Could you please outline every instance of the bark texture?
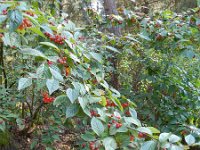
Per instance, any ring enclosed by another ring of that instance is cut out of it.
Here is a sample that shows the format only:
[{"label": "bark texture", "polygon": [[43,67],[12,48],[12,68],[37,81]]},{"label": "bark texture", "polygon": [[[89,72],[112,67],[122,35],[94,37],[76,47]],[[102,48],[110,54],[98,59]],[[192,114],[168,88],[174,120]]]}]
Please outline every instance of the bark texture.
[{"label": "bark texture", "polygon": [[[115,14],[113,15],[118,15],[117,7],[115,1],[116,0],[104,0],[104,6],[105,14],[108,15]],[[120,84],[119,83],[119,74],[114,71],[111,75],[111,81],[110,81],[112,86],[116,89],[119,89]],[[112,33],[117,36],[120,36],[121,34],[120,28],[117,26],[112,26],[108,28],[108,30],[111,34]],[[112,56],[111,60],[112,65],[116,71],[118,64],[117,58],[115,54],[113,54],[113,58]]]}]

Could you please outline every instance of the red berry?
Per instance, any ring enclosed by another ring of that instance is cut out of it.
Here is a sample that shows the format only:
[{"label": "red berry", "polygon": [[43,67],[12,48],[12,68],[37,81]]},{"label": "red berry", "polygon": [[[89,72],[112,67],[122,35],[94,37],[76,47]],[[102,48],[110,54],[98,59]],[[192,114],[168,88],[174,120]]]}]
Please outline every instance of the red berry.
[{"label": "red berry", "polygon": [[123,125],[121,123],[117,123],[116,126],[116,128],[119,128]]},{"label": "red berry", "polygon": [[52,61],[47,60],[48,65],[50,66],[54,63]]},{"label": "red berry", "polygon": [[33,17],[34,15],[34,13],[29,11],[25,12],[25,13]]},{"label": "red berry", "polygon": [[3,36],[3,34],[0,34],[0,38],[4,37]]},{"label": "red berry", "polygon": [[96,111],[92,110],[90,112],[91,116],[97,117],[101,117],[100,116]]},{"label": "red berry", "polygon": [[3,15],[7,15],[7,10],[5,8],[2,12]]},{"label": "red berry", "polygon": [[108,128],[112,127],[111,126],[111,124],[108,124]]},{"label": "red berry", "polygon": [[138,133],[138,138],[145,138],[146,136],[146,134],[141,132]]},{"label": "red berry", "polygon": [[60,58],[56,61],[58,61],[58,63],[63,64],[66,62],[64,61]]},{"label": "red berry", "polygon": [[130,139],[131,142],[134,141],[134,136],[132,135],[131,134]]},{"label": "red berry", "polygon": [[122,24],[124,22],[122,21],[118,21],[119,24]]},{"label": "red berry", "polygon": [[91,82],[93,82],[93,84],[97,84],[98,81],[95,79]]},{"label": "red berry", "polygon": [[82,148],[85,148],[86,144],[84,142],[82,145]]},{"label": "red berry", "polygon": [[15,49],[16,49],[16,46],[13,46],[10,48]]},{"label": "red berry", "polygon": [[89,145],[90,150],[95,150],[95,143],[94,142],[90,142]]},{"label": "red berry", "polygon": [[124,108],[128,107],[129,105],[128,101],[127,103],[123,103],[122,106]]},{"label": "red berry", "polygon": [[112,107],[116,107],[116,105],[113,101],[111,104]]},{"label": "red berry", "polygon": [[129,116],[131,115],[130,112],[131,111],[126,111],[125,114]]},{"label": "red berry", "polygon": [[117,119],[121,119],[121,117],[120,116],[116,116]]},{"label": "red berry", "polygon": [[186,132],[188,131],[184,130],[182,132],[181,130],[181,135],[184,135],[188,133]]},{"label": "red berry", "polygon": [[156,37],[157,42],[158,41],[161,41],[163,38],[164,37],[160,34],[159,33]]},{"label": "red berry", "polygon": [[90,66],[87,70],[90,72],[91,70]]},{"label": "red berry", "polygon": [[114,120],[112,120],[112,123],[118,123]]}]

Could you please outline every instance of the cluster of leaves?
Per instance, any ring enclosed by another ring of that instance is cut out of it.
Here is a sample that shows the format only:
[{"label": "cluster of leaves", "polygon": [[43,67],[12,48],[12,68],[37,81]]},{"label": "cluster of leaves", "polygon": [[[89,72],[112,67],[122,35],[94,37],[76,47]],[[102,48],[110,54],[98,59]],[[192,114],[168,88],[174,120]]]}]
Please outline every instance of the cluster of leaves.
[{"label": "cluster of leaves", "polygon": [[[160,14],[154,16],[154,18],[146,17],[142,18],[141,22],[137,25],[139,23],[134,23],[136,29],[136,35],[129,36],[127,37],[133,41],[131,44],[127,42],[123,49],[122,59],[119,64],[120,64],[121,79],[123,91],[134,91],[131,93],[127,93],[126,95],[131,97],[134,102],[138,104],[138,109],[144,120],[153,125],[156,121],[157,126],[161,127],[164,125],[168,125],[161,130],[173,129],[175,125],[181,123],[194,124],[198,126],[199,122],[198,118],[199,114],[199,71],[200,73],[199,66],[199,26],[200,24],[198,16],[199,8],[197,10],[193,10],[194,15],[188,15],[184,14],[182,15],[176,14],[170,11],[165,11]],[[131,64],[134,68],[130,69]]]},{"label": "cluster of leaves", "polygon": [[[177,124],[192,124],[198,126],[199,124],[199,75],[199,38],[200,23],[199,16],[199,8],[196,8],[185,13],[179,14],[167,10],[152,16],[136,13],[125,9],[120,9],[120,16],[111,15],[104,19],[101,19],[102,25],[106,25],[106,27],[117,26],[122,29],[122,37],[115,37],[101,33],[102,41],[107,44],[111,45],[106,47],[113,51],[122,53],[117,56],[118,60],[118,67],[119,81],[121,85],[121,92],[137,104],[140,118],[147,124],[159,127],[163,131],[172,131]],[[113,54],[107,54],[106,57],[111,58]],[[183,130],[182,126],[176,132]],[[98,42],[99,46],[102,42]],[[128,31],[132,34],[127,34]],[[113,70],[108,68],[106,69]]]},{"label": "cluster of leaves", "polygon": [[[32,8],[24,2],[10,2],[0,5],[0,11],[7,10],[7,14],[0,15],[0,19],[2,27],[2,40],[5,50],[13,48],[16,50],[16,56],[20,57],[21,61],[24,65],[17,78],[21,76],[16,90],[21,91],[21,97],[17,98],[21,107],[16,105],[11,107],[23,111],[24,123],[19,119],[14,121],[18,121],[20,133],[31,133],[32,127],[39,124],[46,126],[42,131],[35,130],[36,135],[42,133],[41,137],[42,143],[48,147],[55,140],[59,140],[59,133],[61,129],[71,126],[80,126],[76,121],[78,119],[82,120],[80,124],[84,124],[84,130],[81,131],[82,145],[78,148],[85,149],[96,150],[100,149],[113,150],[118,148],[125,149],[139,149],[143,150],[152,149],[184,149],[183,142],[181,145],[182,139],[178,136],[171,133],[162,133],[154,127],[146,127],[146,125],[141,123],[134,108],[135,104],[131,101],[122,95],[115,89],[108,85],[105,79],[108,69],[107,65],[108,61],[106,56],[110,50],[118,52],[116,49],[108,45],[98,47],[90,41],[83,37],[82,29],[76,27],[75,24],[61,17],[56,19],[49,14],[42,12],[37,8]],[[193,127],[192,132],[185,136],[185,140],[188,146],[198,145],[199,130]],[[1,129],[6,127],[7,118],[12,118],[5,113],[6,117],[0,117],[3,122],[0,125]],[[24,20],[28,21],[31,26],[23,26]],[[31,147],[36,146],[39,141],[35,141]],[[13,118],[19,118],[19,115],[12,117]],[[139,34],[147,39],[145,35]],[[86,33],[91,35],[92,33]]]}]

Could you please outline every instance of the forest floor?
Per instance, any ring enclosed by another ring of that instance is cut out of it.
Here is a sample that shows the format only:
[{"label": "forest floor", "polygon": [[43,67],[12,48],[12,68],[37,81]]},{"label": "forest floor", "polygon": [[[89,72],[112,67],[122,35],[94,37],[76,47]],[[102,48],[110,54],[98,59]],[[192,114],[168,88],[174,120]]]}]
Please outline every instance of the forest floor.
[{"label": "forest floor", "polygon": [[[37,137],[38,142],[39,140],[40,142],[40,136],[36,137],[34,135],[30,135],[26,136],[19,135],[16,133],[14,133],[11,140],[9,145],[4,146],[0,146],[0,150],[29,150],[31,149],[31,145]],[[54,141],[54,143],[52,145],[54,149],[59,150],[75,150],[77,145],[76,144],[77,138],[78,140],[78,135],[77,133],[69,132],[65,132],[59,135],[60,141]],[[41,142],[37,143],[33,149],[34,150],[46,150],[46,148]]]}]

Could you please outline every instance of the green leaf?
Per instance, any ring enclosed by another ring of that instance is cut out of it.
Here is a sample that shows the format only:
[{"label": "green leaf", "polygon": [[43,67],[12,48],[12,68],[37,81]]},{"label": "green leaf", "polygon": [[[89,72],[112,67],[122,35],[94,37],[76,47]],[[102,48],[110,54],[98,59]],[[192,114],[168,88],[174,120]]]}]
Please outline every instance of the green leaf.
[{"label": "green leaf", "polygon": [[58,88],[59,90],[59,81],[58,81],[54,79],[47,79],[46,84],[47,87],[49,91],[50,96],[54,91],[56,91]]},{"label": "green leaf", "polygon": [[191,50],[184,50],[181,54],[185,57],[187,57],[191,59],[195,56],[196,56],[195,52]]},{"label": "green leaf", "polygon": [[66,93],[72,104],[73,102],[74,104],[74,102],[79,96],[79,90],[70,88],[69,87],[66,91]]},{"label": "green leaf", "polygon": [[33,141],[31,144],[30,149],[33,150],[37,144],[37,141]]},{"label": "green leaf", "polygon": [[46,58],[46,57],[43,53],[38,50],[29,48],[24,48],[26,49],[23,49],[20,51],[21,53],[34,56]]},{"label": "green leaf", "polygon": [[57,106],[65,104],[65,103],[70,102],[67,96],[68,95],[61,95],[57,97],[56,98],[53,103],[54,106]]},{"label": "green leaf", "polygon": [[110,129],[109,130],[109,134],[111,135],[115,135],[117,133],[117,129],[115,125],[111,125]]},{"label": "green leaf", "polygon": [[18,90],[21,90],[32,85],[32,79],[30,78],[20,78],[18,84]]},{"label": "green leaf", "polygon": [[140,42],[134,38],[132,37],[130,36],[132,35],[128,35],[127,37],[126,35],[126,38],[135,42],[140,43],[142,42]]},{"label": "green leaf", "polygon": [[83,110],[86,108],[89,101],[88,100],[86,97],[78,97],[78,100]]},{"label": "green leaf", "polygon": [[75,62],[79,62],[80,64],[80,59],[75,55],[72,53],[70,53],[70,58],[74,60]]},{"label": "green leaf", "polygon": [[103,83],[99,83],[106,89],[110,88],[109,87],[108,83],[104,80]]},{"label": "green leaf", "polygon": [[12,32],[16,30],[20,25],[22,22],[23,18],[22,13],[18,10],[11,10],[8,12],[8,16],[10,20],[9,23],[9,28],[10,32]]},{"label": "green leaf", "polygon": [[17,125],[21,131],[22,130],[25,128],[25,125],[22,119],[21,118],[17,118],[16,121]]},{"label": "green leaf", "polygon": [[100,136],[104,131],[104,127],[102,123],[99,119],[93,117],[91,120],[91,125],[92,129],[96,134]]},{"label": "green leaf", "polygon": [[43,45],[54,48],[54,50],[55,48],[57,52],[60,52],[59,48],[54,44],[49,42],[40,42],[41,45]]},{"label": "green leaf", "polygon": [[114,97],[111,99],[116,105],[117,103],[117,105],[122,112],[123,108],[120,101],[118,101],[120,100]]},{"label": "green leaf", "polygon": [[143,144],[140,149],[141,150],[156,150],[157,144],[155,141],[148,141],[144,143]]},{"label": "green leaf", "polygon": [[55,70],[54,69],[50,67],[51,68],[49,68],[51,73],[53,77],[59,81],[63,82],[64,81],[63,77],[60,73],[59,71]]},{"label": "green leaf", "polygon": [[136,118],[132,117],[124,117],[125,122],[129,124],[133,124],[132,123],[138,126],[142,126],[141,125],[140,121]]},{"label": "green leaf", "polygon": [[79,110],[79,105],[75,104],[70,104],[66,109],[66,118],[74,117],[78,112]]},{"label": "green leaf", "polygon": [[45,66],[46,65],[42,64],[37,68],[36,73],[38,77],[42,78],[43,75],[45,70]]},{"label": "green leaf", "polygon": [[102,55],[98,54],[100,53],[90,52],[90,54],[93,58],[99,62],[102,62]]},{"label": "green leaf", "polygon": [[162,12],[162,16],[166,19],[171,19],[173,16],[173,12],[170,10],[166,10]]},{"label": "green leaf", "polygon": [[175,143],[180,141],[182,139],[178,136],[173,134],[171,136],[170,134],[169,141],[171,143]]},{"label": "green leaf", "polygon": [[0,24],[1,24],[6,20],[7,16],[3,15],[0,15]]},{"label": "green leaf", "polygon": [[104,47],[110,50],[115,52],[120,53],[116,48],[110,46],[106,46]]},{"label": "green leaf", "polygon": [[52,35],[53,35],[53,31],[51,29],[48,25],[41,25],[41,28],[46,32]]},{"label": "green leaf", "polygon": [[105,150],[113,150],[117,149],[117,144],[114,138],[110,137],[106,137],[108,138],[103,139],[103,144],[105,148]]},{"label": "green leaf", "polygon": [[171,144],[170,150],[184,150],[184,148],[182,146],[172,145]]},{"label": "green leaf", "polygon": [[133,118],[137,118],[137,113],[134,108],[129,108],[129,111],[131,115]]},{"label": "green leaf", "polygon": [[146,127],[152,131],[152,133],[155,133],[156,134],[161,132],[157,129],[153,127]]},{"label": "green leaf", "polygon": [[5,46],[8,46],[13,47],[11,46],[20,47],[21,46],[21,42],[20,38],[18,34],[14,32],[10,33],[5,33],[2,39],[4,43]]},{"label": "green leaf", "polygon": [[78,97],[78,100],[80,105],[82,109],[85,114],[91,117],[90,111],[89,110],[87,106],[87,105],[89,102],[89,100],[85,97]]},{"label": "green leaf", "polygon": [[200,7],[200,0],[197,0],[197,6]]},{"label": "green leaf", "polygon": [[147,34],[141,33],[142,34],[138,34],[140,38],[144,39],[148,41],[152,41],[151,40]]},{"label": "green leaf", "polygon": [[38,26],[36,27],[32,27],[28,28],[28,29],[41,36],[45,38],[47,38],[45,36]]},{"label": "green leaf", "polygon": [[116,97],[120,97],[122,95],[119,93],[120,92],[115,89],[111,87],[110,89],[113,93],[111,94]]},{"label": "green leaf", "polygon": [[144,133],[148,133],[146,134],[152,135],[152,134],[151,130],[145,127],[141,127],[137,128],[138,131]]},{"label": "green leaf", "polygon": [[65,30],[71,31],[75,31],[76,27],[74,23],[73,22],[69,20],[66,26],[65,25]]},{"label": "green leaf", "polygon": [[86,133],[81,135],[81,138],[86,141],[91,142],[89,141],[94,141],[96,139],[94,135],[88,132]]},{"label": "green leaf", "polygon": [[194,135],[193,137],[190,133],[189,135],[185,136],[185,140],[188,145],[191,145],[195,143],[195,140]]},{"label": "green leaf", "polygon": [[2,130],[3,133],[4,131],[5,133],[6,127],[6,125],[4,120],[0,118],[0,123],[1,121],[0,128],[0,134]]},{"label": "green leaf", "polygon": [[162,143],[167,141],[171,134],[169,133],[161,133],[159,137],[159,141]]}]

